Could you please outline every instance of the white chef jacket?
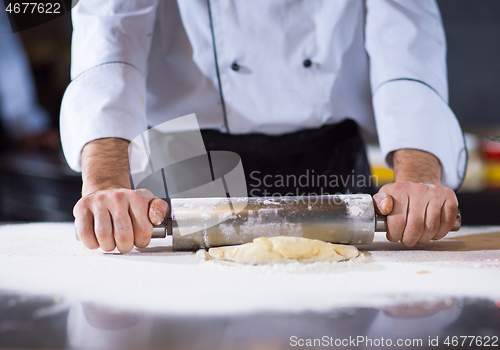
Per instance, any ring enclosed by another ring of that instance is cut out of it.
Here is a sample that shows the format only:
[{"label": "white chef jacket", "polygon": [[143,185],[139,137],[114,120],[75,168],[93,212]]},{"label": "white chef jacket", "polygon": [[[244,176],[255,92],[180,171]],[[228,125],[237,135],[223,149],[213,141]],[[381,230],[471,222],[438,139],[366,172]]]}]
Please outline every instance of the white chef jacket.
[{"label": "white chef jacket", "polygon": [[464,177],[466,158],[465,144],[459,124],[447,103],[446,44],[439,10],[434,0],[190,0],[83,0],[73,9],[72,80],[64,96],[61,113],[62,144],[67,161],[74,170],[81,170],[80,153],[83,146],[94,139],[109,137],[132,139],[151,126],[195,112],[201,127],[237,134],[248,133],[280,134],[332,124],[350,118],[369,131],[377,129],[382,151],[391,167],[391,152],[403,148],[420,149],[434,154],[442,164],[442,182],[453,188],[458,187]]}]

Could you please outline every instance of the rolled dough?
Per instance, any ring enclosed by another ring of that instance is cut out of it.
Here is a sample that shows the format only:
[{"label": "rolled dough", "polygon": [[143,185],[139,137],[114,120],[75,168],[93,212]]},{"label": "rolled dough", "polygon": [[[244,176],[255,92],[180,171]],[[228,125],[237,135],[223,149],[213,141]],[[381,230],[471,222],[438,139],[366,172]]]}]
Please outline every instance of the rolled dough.
[{"label": "rolled dough", "polygon": [[279,236],[270,238],[262,237],[254,239],[253,242],[235,246],[219,247],[209,249],[208,254],[212,258],[250,264],[262,264],[295,261],[307,262],[326,261],[341,261],[351,259],[356,257],[360,254],[358,250],[355,246],[333,244],[318,240],[296,237]]}]

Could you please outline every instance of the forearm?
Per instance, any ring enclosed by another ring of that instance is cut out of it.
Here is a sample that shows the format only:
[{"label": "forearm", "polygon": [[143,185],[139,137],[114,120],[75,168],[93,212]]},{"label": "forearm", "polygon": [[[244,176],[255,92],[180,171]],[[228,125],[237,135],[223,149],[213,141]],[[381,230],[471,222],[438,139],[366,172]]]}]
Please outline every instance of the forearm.
[{"label": "forearm", "polygon": [[97,191],[121,188],[126,188],[130,189],[128,150],[129,141],[117,138],[105,138],[90,142],[83,148],[81,156],[82,160],[82,178],[83,182],[82,195],[85,196]]},{"label": "forearm", "polygon": [[439,160],[433,155],[424,151],[412,149],[403,149],[393,152],[393,158],[395,177],[395,182],[411,182],[431,184],[441,186],[441,166]]}]

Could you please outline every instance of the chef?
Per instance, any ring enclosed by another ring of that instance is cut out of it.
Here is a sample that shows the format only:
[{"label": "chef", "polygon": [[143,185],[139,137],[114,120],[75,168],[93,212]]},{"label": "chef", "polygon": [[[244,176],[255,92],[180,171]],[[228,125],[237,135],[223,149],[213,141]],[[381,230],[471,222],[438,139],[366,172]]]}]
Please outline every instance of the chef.
[{"label": "chef", "polygon": [[[384,185],[374,197],[377,210],[388,217],[388,239],[409,246],[442,238],[453,226],[459,204],[453,190],[460,186],[465,173],[466,151],[460,126],[448,104],[445,37],[437,4],[431,0],[328,0],[300,1],[173,0],[109,1],[87,0],[78,3],[73,10],[72,79],[63,99],[61,114],[61,133],[65,156],[72,169],[82,172],[83,183],[82,198],[74,208],[77,230],[85,246],[110,251],[116,247],[123,253],[149,244],[153,223],[161,223],[168,210],[168,205],[145,191],[131,190],[127,147],[130,141],[148,128],[190,113],[196,113],[207,148],[233,151],[241,155],[249,189],[262,189],[265,176],[315,174],[347,176],[370,176],[359,128],[377,133],[386,162],[395,172],[395,183]],[[369,185],[348,187],[340,182],[336,190],[343,192],[369,190]]]}]

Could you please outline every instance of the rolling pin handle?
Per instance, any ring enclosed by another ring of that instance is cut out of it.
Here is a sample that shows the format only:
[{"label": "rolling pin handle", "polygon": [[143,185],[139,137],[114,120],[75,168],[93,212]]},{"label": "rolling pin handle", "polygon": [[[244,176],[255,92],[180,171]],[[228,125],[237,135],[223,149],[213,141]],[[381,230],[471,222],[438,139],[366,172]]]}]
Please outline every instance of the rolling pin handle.
[{"label": "rolling pin handle", "polygon": [[[375,232],[387,232],[387,217],[376,212],[375,217]],[[462,222],[461,213],[459,209],[455,221],[455,223],[451,231],[459,231]]]},{"label": "rolling pin handle", "polygon": [[378,213],[376,213],[375,216],[375,232],[387,232],[387,217]]},{"label": "rolling pin handle", "polygon": [[153,229],[152,238],[164,238],[168,235],[172,235],[172,220],[171,218],[167,218],[165,223],[161,225],[157,225],[153,226]]},{"label": "rolling pin handle", "polygon": [[461,227],[462,222],[461,213],[459,209],[457,215],[457,216],[455,220],[455,223],[451,231],[459,231],[459,230]]},{"label": "rolling pin handle", "polygon": [[163,225],[153,226],[153,229],[152,238],[165,238],[166,236],[166,226],[164,223]]}]

